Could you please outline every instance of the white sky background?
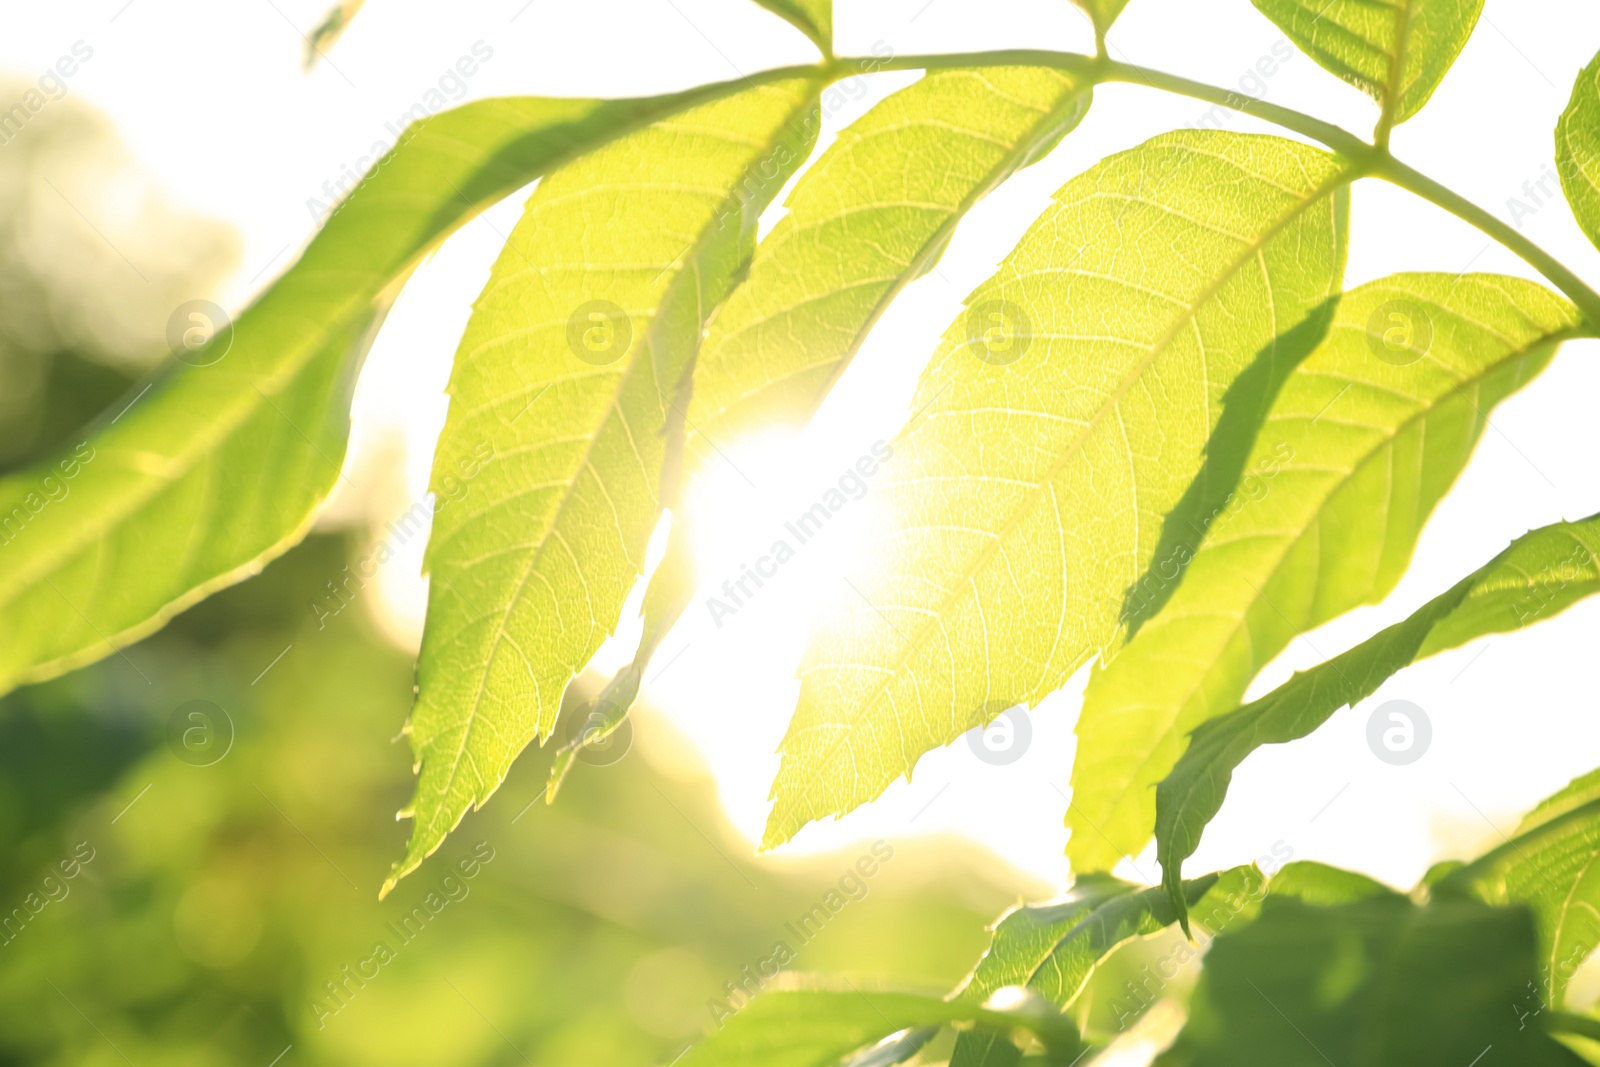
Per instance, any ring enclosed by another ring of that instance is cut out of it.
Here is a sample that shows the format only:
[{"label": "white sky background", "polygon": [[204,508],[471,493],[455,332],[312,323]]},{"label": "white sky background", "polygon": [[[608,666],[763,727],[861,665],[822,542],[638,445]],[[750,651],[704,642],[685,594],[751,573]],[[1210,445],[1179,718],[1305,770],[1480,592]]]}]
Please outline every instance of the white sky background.
[{"label": "white sky background", "polygon": [[[82,39],[95,54],[69,82],[69,94],[108,113],[136,155],[183,202],[235,224],[246,250],[222,302],[236,310],[285,268],[315,228],[305,202],[342,174],[480,38],[495,54],[467,84],[466,100],[502,94],[649,95],[814,57],[805,39],[746,0],[490,0],[461,4],[372,0],[326,64],[303,76],[301,34],[319,21],[329,0],[97,0],[13,7],[0,40],[0,67],[35,76]],[[1431,862],[1496,841],[1535,800],[1600,763],[1600,729],[1594,674],[1600,603],[1590,602],[1523,635],[1491,638],[1410,669],[1304,742],[1262,750],[1244,765],[1190,869],[1244,862],[1283,840],[1298,858],[1325,859],[1408,886]],[[1015,177],[968,216],[939,266],[898,298],[810,428],[799,438],[720,443],[743,475],[714,469],[697,498],[717,514],[705,551],[707,578],[735,577],[844,468],[903,421],[917,374],[967,293],[986,277],[1063,183],[1105,155],[1201,118],[1207,106],[1140,87],[1103,87],[1085,121],[1052,156]],[[1498,410],[1468,471],[1426,528],[1412,571],[1387,601],[1312,632],[1271,666],[1256,693],[1401,618],[1531,527],[1600,510],[1597,344],[1569,344],[1549,372]],[[662,648],[647,694],[701,747],[735,826],[758,839],[779,743],[798,690],[792,676],[815,603],[843,587],[852,540],[837,522],[719,631],[698,601]],[[1600,46],[1600,7],[1578,0],[1489,0],[1475,36],[1425,112],[1395,132],[1396,154],[1498,214],[1552,163],[1552,130],[1578,71]],[[836,824],[808,828],[790,848],[808,852],[859,839],[955,830],[972,836],[1024,869],[1058,883],[1066,875],[1062,821],[1082,674],[1033,713],[1033,745],[1019,763],[1000,769],[978,762],[962,742],[923,758],[914,780]],[[520,208],[505,203],[462,230],[412,281],[372,354],[361,383],[353,476],[373,490],[382,444],[406,447],[405,485],[388,490],[390,507],[424,494],[432,439],[444,417],[443,383],[471,302]],[[839,53],[866,54],[879,39],[901,54],[1007,47],[1092,48],[1089,26],[1066,0],[838,0]],[[1134,0],[1110,37],[1115,56],[1232,88],[1283,35],[1244,0]],[[1475,230],[1396,189],[1366,181],[1354,189],[1350,286],[1399,270],[1488,271],[1538,276]],[[1265,80],[1267,97],[1368,134],[1377,112],[1367,99],[1298,54]],[[1433,720],[1433,747],[1415,765],[1391,768],[1368,752],[1364,725],[1373,708],[1394,697],[1417,702]],[[1597,285],[1600,259],[1559,201],[1522,220],[1525,233]],[[419,539],[385,569],[383,590],[396,634],[414,634],[421,603]],[[866,98],[828,120],[823,140],[916,74],[874,75]],[[626,654],[616,641],[600,657],[612,665]],[[1272,129],[1231,115],[1231,129]],[[1137,871],[1157,874],[1148,854]]]}]

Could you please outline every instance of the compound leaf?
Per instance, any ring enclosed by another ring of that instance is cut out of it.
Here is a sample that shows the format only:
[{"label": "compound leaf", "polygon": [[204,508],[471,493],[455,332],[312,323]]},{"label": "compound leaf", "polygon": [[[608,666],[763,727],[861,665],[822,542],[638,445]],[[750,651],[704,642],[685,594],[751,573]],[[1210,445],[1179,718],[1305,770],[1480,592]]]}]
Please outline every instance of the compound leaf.
[{"label": "compound leaf", "polygon": [[[1546,366],[1558,342],[1576,328],[1577,313],[1567,302],[1529,281],[1488,276],[1399,275],[1360,287],[1342,298],[1325,341],[1288,377],[1255,441],[1245,477],[1208,527],[1174,546],[1171,568],[1156,570],[1133,594],[1134,601],[1170,595],[1163,608],[1089,684],[1078,724],[1069,852],[1078,870],[1105,869],[1144,847],[1155,824],[1154,786],[1175,765],[1185,737],[1203,722],[1237,708],[1252,678],[1298,634],[1388,593],[1405,570],[1424,521],[1464,467],[1495,406]],[[1180,562],[1192,559],[1178,586],[1171,588]]]},{"label": "compound leaf", "polygon": [[697,362],[689,417],[691,445],[730,441],[754,428],[808,419],[895,295],[934,266],[962,216],[1012,173],[1043,154],[1078,123],[1090,103],[1090,87],[1068,75],[1035,67],[935,71],[883,101],[846,129],[799,179],[785,205],[788,211],[758,247],[748,276],[716,316]]},{"label": "compound leaf", "polygon": [[1382,130],[1414,116],[1425,105],[1468,40],[1480,14],[1483,0],[1253,0],[1254,5],[1325,69],[1374,97],[1383,108]]},{"label": "compound leaf", "polygon": [[1210,131],[1170,133],[1105,161],[1067,184],[991,280],[975,291],[922,377],[912,419],[896,440],[891,478],[880,490],[889,523],[872,574],[854,579],[840,609],[815,632],[802,664],[800,702],[786,736],[764,843],[775,846],[813,819],[850,810],[876,796],[927,752],[1019,703],[1036,703],[1117,636],[1122,595],[1155,554],[1161,516],[1175,508],[1196,476],[1229,387],[1253,363],[1275,359],[1277,344],[1337,290],[1343,262],[1348,167],[1343,161],[1287,140]]},{"label": "compound leaf", "polygon": [[1072,0],[1075,4],[1089,14],[1098,34],[1103,35],[1109,28],[1127,5],[1130,0]]},{"label": "compound leaf", "polygon": [[436,515],[425,563],[432,578],[415,705],[407,728],[419,768],[412,840],[384,890],[433,852],[472,805],[482,806],[530,739],[550,737],[566,685],[614,628],[660,514],[661,483],[671,435],[683,432],[679,393],[709,316],[747,262],[762,201],[748,196],[746,181],[766,161],[781,156],[797,166],[815,129],[816,81],[790,80],[754,88],[659,121],[550,174],[533,194],[474,309],[451,374],[449,414],[437,452],[432,484],[446,499],[459,478],[465,489]]},{"label": "compound leaf", "polygon": [[147,634],[201,598],[254,573],[301,538],[338,475],[347,440],[350,385],[383,307],[418,260],[473,214],[569,158],[661,116],[734,90],[722,84],[671,97],[612,101],[511,98],[477,102],[415,122],[331,216],[301,257],[230,329],[220,329],[207,346],[172,360],[130,404],[99,419],[77,451],[0,479],[0,538],[6,565],[0,569],[0,616],[10,620],[0,644],[0,691],[51,677],[100,658]]},{"label": "compound leaf", "polygon": [[[1264,697],[1196,729],[1188,748],[1156,790],[1158,857],[1169,892],[1181,908],[1181,864],[1198,845],[1204,827],[1220,808],[1235,768],[1257,747],[1305,738],[1338,710],[1370,696],[1389,676],[1420,659],[1488,634],[1512,631],[1559,612],[1579,599],[1600,591],[1600,515],[1575,523],[1560,523],[1525,534],[1493,560],[1403,620],[1344,653],[1293,678]],[[1582,780],[1530,818],[1551,818],[1557,811],[1593,798],[1596,783]]]},{"label": "compound leaf", "polygon": [[1592,242],[1600,247],[1600,54],[1577,77],[1568,105],[1558,121],[1555,134],[1557,168],[1565,195],[1582,229]]},{"label": "compound leaf", "polygon": [[[1060,72],[1035,68],[930,71],[924,78],[887,98],[844,131],[797,182],[785,205],[787,212],[756,250],[748,275],[716,314],[696,361],[686,449],[692,463],[700,463],[745,432],[809,418],[897,293],[934,266],[960,220],[974,204],[1016,170],[1043,155],[1080,120],[1090,101],[1089,87]],[[624,716],[637,693],[638,678],[654,649],[642,646],[634,660],[601,696],[607,715]],[[646,603],[647,634],[658,638],[676,621],[688,598],[664,592]],[[651,581],[651,594],[662,581],[681,587],[682,566],[664,566]],[[570,756],[558,756],[552,784],[570,767]],[[777,187],[777,166],[758,180]]]}]

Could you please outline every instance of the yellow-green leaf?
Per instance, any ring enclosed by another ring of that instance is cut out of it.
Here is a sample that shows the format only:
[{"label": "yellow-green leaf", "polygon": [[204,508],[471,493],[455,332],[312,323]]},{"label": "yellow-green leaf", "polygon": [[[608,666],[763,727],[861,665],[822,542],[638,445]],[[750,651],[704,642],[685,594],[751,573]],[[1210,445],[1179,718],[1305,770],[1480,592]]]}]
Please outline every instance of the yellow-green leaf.
[{"label": "yellow-green leaf", "polygon": [[449,414],[436,454],[433,484],[441,499],[426,557],[431,587],[414,710],[407,727],[419,769],[412,839],[385,890],[438,846],[471,806],[484,804],[528,741],[550,737],[567,683],[612,631],[642,568],[645,549],[659,516],[661,481],[671,435],[683,432],[678,390],[693,361],[705,321],[748,261],[762,199],[748,183],[764,166],[797,167],[814,133],[818,82],[793,79],[755,88],[659,121],[550,174],[530,198],[478,301],[456,356]]},{"label": "yellow-green leaf", "polygon": [[1423,523],[1470,457],[1494,406],[1544,369],[1558,341],[1578,324],[1575,308],[1539,285],[1509,277],[1397,275],[1360,287],[1342,298],[1327,339],[1288,379],[1254,443],[1244,477],[1203,536],[1173,546],[1173,562],[1193,558],[1174,594],[1157,569],[1133,591],[1134,602],[1171,594],[1165,606],[1089,684],[1079,722],[1068,851],[1077,870],[1106,869],[1145,846],[1155,825],[1154,785],[1173,767],[1185,737],[1203,722],[1235,709],[1252,679],[1295,635],[1387,594],[1405,571]]},{"label": "yellow-green leaf", "polygon": [[1372,96],[1382,106],[1384,129],[1414,116],[1425,105],[1468,40],[1481,12],[1483,0],[1253,0],[1255,5],[1321,66]]},{"label": "yellow-green leaf", "polygon": [[[1058,72],[1034,67],[936,71],[889,97],[847,128],[798,180],[786,204],[787,212],[757,249],[747,277],[717,313],[696,361],[686,448],[696,464],[745,432],[809,419],[896,293],[934,266],[958,223],[975,203],[1019,168],[1042,156],[1080,120],[1090,101],[1090,87]],[[655,595],[659,582],[681,587],[686,544],[653,576],[645,605],[646,633],[638,654],[599,697],[608,717],[627,714],[654,643],[677,618],[687,600],[676,591]],[[570,754],[556,758],[549,797],[572,763]],[[678,521],[672,539],[681,541]]]},{"label": "yellow-green leaf", "polygon": [[846,129],[797,182],[786,204],[787,213],[758,247],[748,276],[717,315],[697,363],[690,416],[691,442],[727,442],[752,429],[809,417],[896,294],[934,266],[960,220],[974,204],[1018,169],[1046,151],[1078,122],[1089,104],[1090,87],[1068,75],[1035,67],[937,71],[887,98]]},{"label": "yellow-green leaf", "polygon": [[875,797],[923,754],[1018,703],[1035,703],[1116,638],[1123,593],[1151,561],[1163,516],[1177,505],[1198,471],[1230,385],[1254,362],[1274,359],[1278,342],[1338,290],[1343,261],[1348,167],[1339,159],[1286,140],[1213,131],[1170,133],[1105,161],[1067,184],[991,280],[974,292],[924,374],[882,495],[888,526],[871,569],[841,593],[842,606],[816,632],[802,664],[800,702],[785,740],[765,843],[778,844],[813,819],[844,812]]},{"label": "yellow-green leaf", "polygon": [[376,316],[418,259],[473,214],[553,167],[646,122],[733,90],[725,84],[667,97],[612,101],[506,98],[475,103],[419,121],[336,209],[299,260],[241,317],[203,348],[174,359],[128,403],[117,405],[89,429],[81,447],[0,480],[0,616],[10,620],[0,638],[0,692],[92,662],[159,628],[175,614],[220,588],[244,579],[299,540],[337,476],[347,440],[349,388]]},{"label": "yellow-green leaf", "polygon": [[1582,229],[1592,242],[1600,247],[1600,54],[1577,77],[1569,103],[1558,121],[1555,135],[1558,172],[1567,199]]},{"label": "yellow-green leaf", "polygon": [[[1219,811],[1235,768],[1262,745],[1284,743],[1308,736],[1338,710],[1368,697],[1390,676],[1414,662],[1488,634],[1512,631],[1552,616],[1584,597],[1600,592],[1600,516],[1574,523],[1559,523],[1525,534],[1498,556],[1400,622],[1310,670],[1301,672],[1262,698],[1200,726],[1168,776],[1161,781],[1156,790],[1158,857],[1168,891],[1181,912],[1181,863],[1197,849],[1204,827]],[[1583,778],[1549,801],[1524,822],[1522,831],[1594,799],[1596,782]]]},{"label": "yellow-green leaf", "polygon": [[1600,947],[1600,803],[1594,795],[1597,771],[1581,777],[1540,805],[1513,837],[1499,847],[1443,876],[1432,889],[1438,897],[1466,895],[1497,905],[1524,903],[1533,911],[1540,951],[1539,998],[1552,1007],[1563,1007],[1568,986],[1580,966]]},{"label": "yellow-green leaf", "polygon": [[817,45],[824,55],[831,55],[833,27],[832,0],[755,0],[759,5],[775,13],[801,30]]},{"label": "yellow-green leaf", "polygon": [[1098,33],[1103,35],[1109,28],[1127,5],[1130,0],[1072,0],[1075,4],[1088,13]]}]

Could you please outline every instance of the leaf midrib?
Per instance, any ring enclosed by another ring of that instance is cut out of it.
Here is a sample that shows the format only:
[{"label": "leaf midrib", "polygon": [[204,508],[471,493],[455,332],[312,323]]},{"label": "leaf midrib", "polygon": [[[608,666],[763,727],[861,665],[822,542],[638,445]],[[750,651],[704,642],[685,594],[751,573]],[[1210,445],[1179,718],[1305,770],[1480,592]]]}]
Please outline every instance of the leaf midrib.
[{"label": "leaf midrib", "polygon": [[[1417,422],[1430,416],[1444,405],[1458,397],[1464,387],[1480,385],[1489,375],[1519,360],[1531,358],[1542,346],[1556,344],[1579,334],[1578,328],[1570,327],[1546,334],[1532,343],[1508,352],[1502,359],[1487,365],[1470,377],[1461,379],[1455,388],[1422,407],[1396,425],[1392,433],[1381,440],[1349,468],[1349,473],[1324,495],[1311,519],[1286,542],[1271,570],[1261,581],[1262,586],[1270,585],[1281,571],[1283,563],[1318,524],[1325,506],[1336,494],[1355,480],[1355,476],[1391,448],[1394,442]],[[1139,775],[1149,764],[1166,735],[1163,731],[1144,751],[1144,756],[1118,792],[1116,804],[1120,804]],[[1224,648],[1243,629],[1253,606],[1265,598],[1258,596],[1244,610],[1227,613],[1233,617],[1233,624],[1219,644]],[[1182,711],[1203,687],[1203,679],[1185,692],[1180,700],[1163,702],[1159,707],[1177,707],[1179,713],[1171,718],[1174,727]],[[1211,676],[1208,669],[1203,677]]]},{"label": "leaf midrib", "polygon": [[[190,474],[216,446],[265,408],[241,387],[236,402],[221,408],[225,416],[206,421],[212,432],[192,435],[174,455],[162,456],[164,468],[159,474],[140,469],[146,477],[126,487],[113,502],[98,508],[97,521],[75,528],[82,536],[56,540],[51,550],[36,554],[32,562],[12,570],[0,584],[0,603],[12,603],[18,595],[39,585],[40,573],[48,573],[108,535],[163,490]],[[380,298],[387,286],[369,297],[351,297],[337,305],[337,314],[323,320],[326,324],[304,339],[297,355],[291,359],[278,358],[264,382],[252,382],[264,400],[284,394],[337,333]],[[541,164],[521,184],[548,173],[611,142],[693,105],[682,100],[694,91],[662,98],[667,106],[624,121],[602,136],[570,145]],[[419,262],[485,206],[507,195],[515,186],[468,203],[457,219],[424,242],[393,270],[362,272],[403,282]],[[199,588],[213,593],[255,566],[254,560],[164,604],[162,611],[197,602]],[[530,134],[553,141],[577,141],[569,135],[595,119],[593,110]],[[237,323],[242,327],[272,302],[289,301],[294,294],[273,286]],[[719,100],[744,88],[743,82],[727,82],[712,87],[719,91],[704,94],[706,101]],[[287,269],[284,280],[327,233],[326,227],[315,235],[301,259]],[[481,174],[496,158],[480,154],[472,174]],[[296,542],[314,516],[279,544]],[[158,385],[183,371],[175,369],[154,377]],[[112,636],[141,632],[143,623]],[[296,284],[310,284],[317,274],[306,274]],[[22,478],[24,471],[0,480],[0,484]],[[380,198],[373,197],[373,208],[381,206]],[[594,101],[603,108],[608,101]]]},{"label": "leaf midrib", "polygon": [[1413,16],[1416,0],[1396,0],[1395,45],[1380,123],[1381,127],[1386,130],[1395,124],[1402,110],[1401,103],[1405,65],[1409,52],[1410,40],[1413,24]]},{"label": "leaf midrib", "polygon": [[[473,701],[452,760],[444,791],[446,795],[454,792],[459,777],[461,761],[469,748],[474,729],[480,719],[481,703],[489,687],[488,678],[507,628],[508,622],[559,527],[561,519],[572,500],[584,468],[590,465],[603,428],[615,416],[621,417],[625,427],[627,421],[620,411],[621,395],[646,361],[646,352],[651,353],[650,366],[655,369],[654,351],[662,318],[661,309],[680,299],[680,287],[695,268],[717,231],[708,223],[676,271],[654,307],[650,327],[641,339],[604,410],[604,415],[586,445],[580,461],[572,468],[574,472],[554,509],[544,535],[529,557],[529,561],[499,616],[494,636],[476,682]],[[821,82],[811,79],[790,111],[791,116],[809,107],[820,92]],[[722,205],[739,202],[744,182],[742,176],[722,198]],[[786,118],[763,143],[769,147],[788,134],[790,120]],[[540,706],[538,727],[541,745],[548,736],[543,723],[545,712]],[[543,705],[543,693],[538,697]]]},{"label": "leaf midrib", "polygon": [[1270,242],[1300,217],[1360,175],[1360,167],[1348,163],[1332,177],[1305,197],[1303,201],[1251,242],[1229,267],[1196,295],[1188,309],[1155,342],[1118,385],[1029,494],[1011,512],[1006,521],[953,584],[934,612],[917,626],[894,663],[887,679],[868,693],[858,706],[873,706],[892,681],[898,679],[912,651],[919,648],[928,633],[988,563],[1008,534],[1015,530],[1030,509],[1046,496],[1057,475],[1078,455],[1106,417],[1184,329],[1193,321],[1203,306],[1262,252]]}]

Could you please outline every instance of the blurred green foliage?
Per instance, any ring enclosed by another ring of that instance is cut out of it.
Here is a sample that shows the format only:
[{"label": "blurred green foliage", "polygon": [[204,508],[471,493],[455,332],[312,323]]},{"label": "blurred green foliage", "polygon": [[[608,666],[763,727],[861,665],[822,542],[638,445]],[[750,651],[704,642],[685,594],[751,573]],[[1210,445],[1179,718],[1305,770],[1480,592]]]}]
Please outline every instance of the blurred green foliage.
[{"label": "blurred green foliage", "polygon": [[[394,816],[414,786],[407,748],[396,739],[413,697],[413,657],[385,642],[362,609],[319,621],[311,605],[366,543],[355,531],[317,534],[253,579],[200,604],[154,637],[81,671],[0,699],[0,1065],[449,1065],[666,1063],[713,1025],[709,1004],[784,939],[796,953],[788,971],[828,971],[944,993],[961,978],[986,945],[985,924],[1016,900],[1022,879],[976,853],[937,842],[888,843],[896,853],[809,942],[789,933],[870,847],[806,861],[755,858],[720,817],[713,792],[665,721],[641,708],[634,751],[612,767],[579,766],[553,808],[538,801],[551,752],[520,762],[498,798],[383,903],[376,890],[406,835]],[[0,360],[0,390],[27,388],[27,404],[0,407],[0,467],[21,466],[69,442],[84,423],[131,400],[148,361],[59,338],[77,334],[44,332],[25,360]],[[179,706],[197,699],[217,705],[231,724],[204,760],[173,741],[190,722],[171,723]],[[0,292],[32,292],[25,261],[0,254]],[[197,259],[176,289],[202,293],[216,263]],[[390,927],[421,906],[408,941]],[[154,305],[129,313],[160,322],[170,309]],[[92,140],[109,134],[86,120],[72,128]],[[476,877],[463,878],[459,862],[476,857]],[[370,963],[381,939],[394,958]]]},{"label": "blurred green foliage", "polygon": [[[557,806],[534,804],[546,774],[540,758],[517,770],[502,796],[381,905],[375,891],[405,830],[392,819],[412,785],[404,747],[391,743],[410,701],[411,658],[382,643],[360,612],[347,612],[319,631],[307,602],[347,559],[343,537],[317,536],[249,582],[200,605],[158,636],[83,671],[11,695],[0,706],[0,908],[19,907],[80,841],[94,850],[61,899],[50,902],[0,950],[0,1064],[266,1064],[291,1045],[283,1064],[665,1063],[712,1023],[707,1004],[782,939],[797,951],[791,970],[826,970],[942,991],[953,986],[984,948],[983,924],[1015,899],[992,866],[934,842],[893,845],[896,854],[808,944],[787,932],[857,860],[854,852],[798,864],[756,863],[724,827],[707,784],[660,771],[644,755],[669,727],[645,713],[634,752],[613,767],[579,767]],[[168,746],[168,720],[180,703],[208,699],[226,711],[236,733],[230,751],[212,766],[190,766]],[[446,902],[407,944],[390,928],[434,891]],[[396,951],[364,987],[346,977],[383,938]],[[483,841],[494,857],[466,880],[455,867]],[[340,1000],[326,994],[328,981],[344,984]]]}]

